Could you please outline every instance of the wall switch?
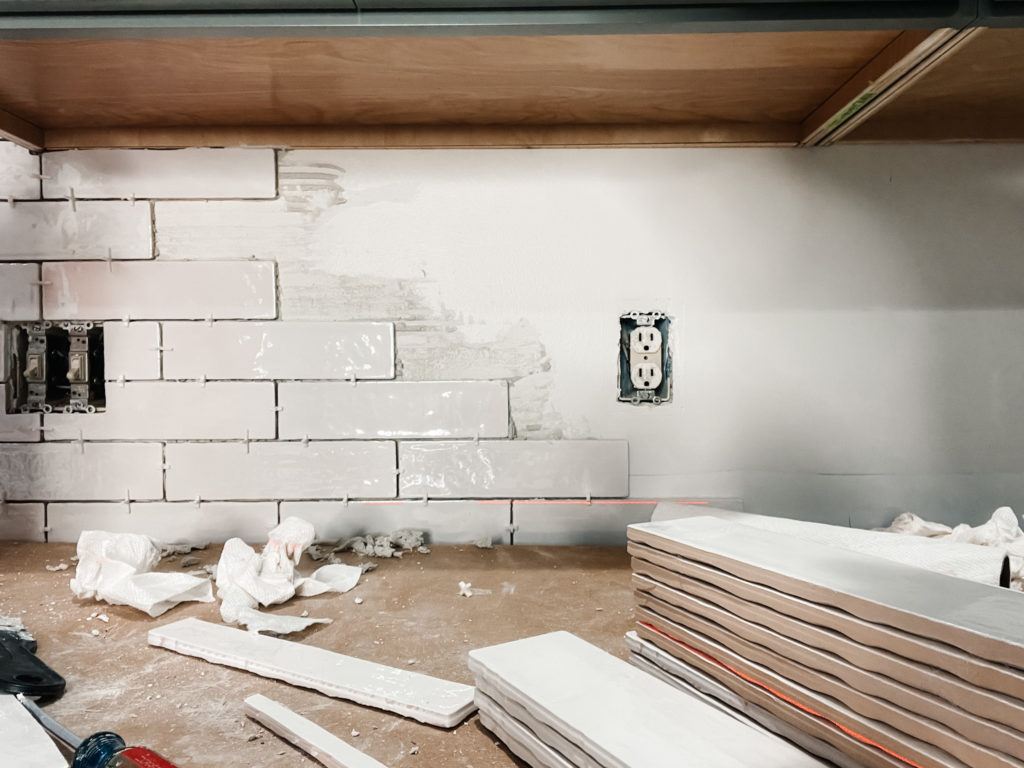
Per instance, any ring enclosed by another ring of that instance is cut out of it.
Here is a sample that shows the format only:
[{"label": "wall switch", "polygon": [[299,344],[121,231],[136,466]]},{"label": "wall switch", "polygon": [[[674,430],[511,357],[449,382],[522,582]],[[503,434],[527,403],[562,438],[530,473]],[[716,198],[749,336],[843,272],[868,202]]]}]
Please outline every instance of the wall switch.
[{"label": "wall switch", "polygon": [[631,312],[620,316],[619,392],[618,399],[622,402],[660,404],[669,401],[671,396],[671,359],[668,336],[671,320],[664,312]]}]

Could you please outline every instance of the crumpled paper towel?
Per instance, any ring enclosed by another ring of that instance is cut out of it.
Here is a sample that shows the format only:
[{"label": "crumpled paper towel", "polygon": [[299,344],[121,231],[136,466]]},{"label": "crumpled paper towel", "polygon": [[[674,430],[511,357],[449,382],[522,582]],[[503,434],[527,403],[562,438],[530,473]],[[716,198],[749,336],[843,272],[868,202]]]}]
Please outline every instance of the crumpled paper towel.
[{"label": "crumpled paper towel", "polygon": [[159,616],[180,602],[189,601],[213,602],[212,586],[208,580],[179,573],[151,573],[160,559],[159,549],[145,535],[99,531],[83,531],[77,546],[78,563],[75,576],[70,583],[73,594],[82,599],[93,597],[116,605],[129,605],[145,612],[152,617]]},{"label": "crumpled paper towel", "polygon": [[250,632],[268,631],[280,634],[298,631],[316,623],[329,623],[331,619],[324,619],[267,614],[259,611],[257,607],[282,603],[296,596],[315,596],[329,591],[344,592],[355,586],[362,572],[359,567],[340,564],[323,566],[310,577],[302,577],[295,568],[305,550],[312,542],[315,534],[311,522],[290,516],[268,533],[268,543],[260,554],[240,539],[234,538],[225,543],[216,571],[217,597],[221,599],[221,617],[225,622],[245,625]]}]

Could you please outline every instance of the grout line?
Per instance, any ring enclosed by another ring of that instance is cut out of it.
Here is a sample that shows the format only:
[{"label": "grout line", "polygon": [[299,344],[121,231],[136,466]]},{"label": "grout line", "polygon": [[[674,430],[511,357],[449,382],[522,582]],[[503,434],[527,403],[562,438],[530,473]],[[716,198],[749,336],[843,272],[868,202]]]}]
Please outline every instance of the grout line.
[{"label": "grout line", "polygon": [[44,542],[49,542],[49,503],[43,503],[43,530]]},{"label": "grout line", "polygon": [[151,200],[148,203],[150,214],[150,227],[151,245],[150,258],[151,260],[156,259],[159,255],[157,240],[157,230],[155,202]]}]

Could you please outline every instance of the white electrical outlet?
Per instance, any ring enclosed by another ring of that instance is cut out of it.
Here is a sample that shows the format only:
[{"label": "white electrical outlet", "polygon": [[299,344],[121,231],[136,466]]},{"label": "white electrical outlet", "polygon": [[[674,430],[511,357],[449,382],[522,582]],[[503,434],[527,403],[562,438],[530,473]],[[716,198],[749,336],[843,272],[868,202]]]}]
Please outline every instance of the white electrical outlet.
[{"label": "white electrical outlet", "polygon": [[655,362],[643,362],[635,363],[631,362],[630,371],[630,378],[633,385],[636,389],[655,389],[661,384],[662,378],[662,368]]},{"label": "white electrical outlet", "polygon": [[634,329],[630,332],[630,354],[631,361],[636,361],[636,355],[649,356],[660,355],[662,344],[661,332],[653,326],[641,326]]}]

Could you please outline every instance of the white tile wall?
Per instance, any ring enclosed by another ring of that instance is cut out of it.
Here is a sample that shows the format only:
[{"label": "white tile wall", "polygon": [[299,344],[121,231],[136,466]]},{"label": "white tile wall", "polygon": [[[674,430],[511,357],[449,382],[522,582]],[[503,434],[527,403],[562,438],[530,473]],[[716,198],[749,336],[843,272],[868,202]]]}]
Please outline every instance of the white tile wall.
[{"label": "white tile wall", "polygon": [[214,323],[165,323],[163,328],[166,350],[164,356],[164,377],[171,379],[199,378],[250,379],[343,379],[353,374],[360,379],[388,379],[394,377],[394,331],[391,323],[261,322],[220,322]]},{"label": "white tile wall", "polygon": [[[0,412],[0,442],[34,442],[40,440],[40,414],[11,414]],[[0,396],[0,411],[3,410],[2,396]]]},{"label": "white tile wall", "polygon": [[76,440],[80,437],[87,440],[201,440],[234,439],[271,439],[275,437],[276,423],[273,383],[268,382],[130,382],[124,386],[108,385],[106,391],[106,411],[93,414],[51,414],[44,417],[46,440]]},{"label": "white tile wall", "polygon": [[66,202],[25,202],[14,206],[0,205],[0,260],[147,259],[152,257],[152,232],[150,208],[147,203],[132,204],[127,202],[99,202],[81,201],[74,208]]},{"label": "white tile wall", "polygon": [[374,533],[389,533],[404,527],[426,531],[429,544],[456,544],[474,542],[487,537],[495,544],[509,544],[510,501],[496,501],[490,502],[457,500],[424,503],[418,501],[364,502],[281,502],[281,517],[297,516],[313,523],[318,541],[337,541],[343,538]]},{"label": "white tile wall", "polygon": [[0,503],[0,540],[44,541],[45,512],[43,504],[16,504]]},{"label": "white tile wall", "polygon": [[40,182],[38,178],[40,171],[40,158],[22,147],[11,142],[0,141],[0,201],[6,202],[8,198],[23,199],[38,199],[40,195]]},{"label": "white tile wall", "polygon": [[336,443],[328,442],[255,442],[247,445],[240,443],[180,443],[167,445],[166,491],[168,500],[190,500],[198,497],[204,500],[317,499],[368,498],[393,498],[396,494],[395,447],[391,442]]},{"label": "white tile wall", "polygon": [[40,320],[40,291],[38,283],[40,279],[39,266],[35,264],[10,263],[12,264],[0,264],[0,320]]},{"label": "white tile wall", "polygon": [[303,245],[306,234],[307,217],[303,211],[292,210],[287,200],[280,199],[272,201],[175,201],[155,203],[155,214],[159,224],[156,234],[157,250],[161,259],[278,259]]},{"label": "white tile wall", "polygon": [[131,322],[127,325],[119,321],[103,323],[104,337],[104,379],[115,382],[122,377],[127,380],[161,379],[160,364],[160,324],[153,322]]},{"label": "white tile wall", "polygon": [[9,501],[122,500],[128,491],[131,499],[158,500],[163,494],[161,469],[162,447],[159,443],[85,443],[0,444],[0,490]]},{"label": "white tile wall", "polygon": [[199,505],[189,502],[170,503],[146,502],[131,504],[107,503],[49,504],[47,511],[49,541],[75,542],[83,530],[101,530],[144,534],[161,543],[187,543],[198,544],[224,541],[235,536],[250,542],[266,542],[266,533],[278,523],[277,502],[204,502]]},{"label": "white tile wall", "polygon": [[487,440],[478,442],[404,442],[399,444],[400,492],[401,497],[506,498],[544,498],[623,497],[628,495],[628,447],[625,441],[571,440],[559,441],[522,440],[502,441]]},{"label": "white tile wall", "polygon": [[43,313],[47,319],[137,319],[272,318],[276,316],[276,297],[274,264],[270,262],[151,262],[77,262],[47,263],[43,265]]},{"label": "white tile wall", "polygon": [[272,198],[276,196],[275,153],[270,149],[189,149],[165,151],[151,150],[116,150],[95,149],[45,153],[42,162],[44,179],[43,194],[44,198],[67,197],[72,187],[77,198],[117,199],[138,198]]},{"label": "white tile wall", "polygon": [[585,503],[566,503],[556,500],[546,502],[534,501],[513,501],[514,540],[516,544],[531,545],[565,545],[626,546],[626,528],[629,524],[649,521],[657,502],[644,503],[628,502],[616,503],[598,502],[589,505]]},{"label": "white tile wall", "polygon": [[508,437],[508,389],[505,381],[479,381],[475,382],[385,382],[352,384],[343,382],[315,383],[299,382],[279,384],[280,432],[281,438],[395,438]]}]

